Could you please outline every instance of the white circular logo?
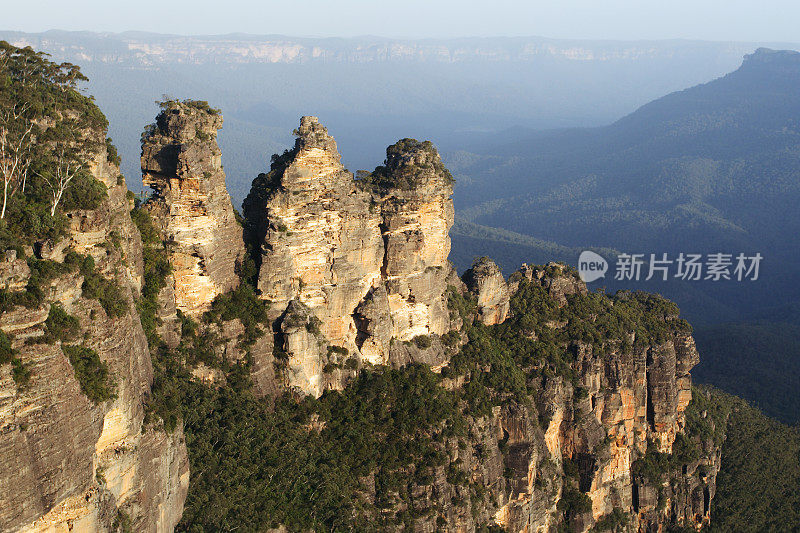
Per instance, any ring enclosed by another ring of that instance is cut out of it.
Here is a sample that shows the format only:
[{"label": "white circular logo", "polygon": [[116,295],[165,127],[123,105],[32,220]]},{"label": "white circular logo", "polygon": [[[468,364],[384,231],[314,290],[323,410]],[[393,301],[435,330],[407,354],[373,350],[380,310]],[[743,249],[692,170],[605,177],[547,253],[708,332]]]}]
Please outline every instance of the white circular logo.
[{"label": "white circular logo", "polygon": [[581,278],[585,283],[589,283],[601,278],[603,278],[608,269],[608,263],[603,257],[592,251],[586,250],[580,253],[578,261],[578,271]]}]

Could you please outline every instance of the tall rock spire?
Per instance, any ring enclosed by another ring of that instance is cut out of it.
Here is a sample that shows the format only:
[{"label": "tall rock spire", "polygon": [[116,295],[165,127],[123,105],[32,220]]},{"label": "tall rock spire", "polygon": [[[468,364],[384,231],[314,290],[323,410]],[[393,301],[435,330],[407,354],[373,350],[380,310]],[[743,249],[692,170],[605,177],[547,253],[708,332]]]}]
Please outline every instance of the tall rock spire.
[{"label": "tall rock spire", "polygon": [[162,104],[162,110],[143,136],[141,164],[144,184],[154,189],[154,196],[149,202],[149,209],[159,223],[164,239],[170,244],[170,261],[173,267],[175,305],[180,310],[194,317],[207,310],[215,296],[236,287],[239,282],[236,270],[244,255],[241,226],[236,222],[230,198],[225,187],[225,176],[221,162],[221,153],[216,138],[223,121],[219,111],[211,108],[204,102],[190,101],[167,101]]},{"label": "tall rock spire", "polygon": [[452,268],[448,260],[451,245],[449,231],[454,222],[453,194],[453,178],[444,166],[436,149],[430,141],[421,142],[411,139],[404,139],[387,148],[385,164],[377,168],[369,179],[376,194],[379,198],[382,217],[381,229],[385,244],[383,272],[387,288],[390,311],[393,323],[393,336],[401,340],[408,340],[418,335],[436,334],[440,335],[448,331],[450,323],[445,297],[446,279]]},{"label": "tall rock spire", "polygon": [[[353,314],[360,301],[375,287],[380,285],[383,248],[380,230],[380,213],[374,207],[370,193],[359,189],[351,173],[344,168],[334,140],[315,117],[302,117],[294,148],[274,158],[270,172],[257,177],[243,205],[251,240],[260,254],[258,285],[262,297],[272,301],[271,310],[276,318],[282,315],[292,300],[299,300],[319,321],[320,334],[326,341],[358,355],[359,331]],[[291,365],[297,373],[301,373],[300,382],[322,383],[321,369],[326,362],[319,363],[317,353],[295,353],[297,344],[287,337],[286,343]],[[319,394],[321,390],[315,384],[310,390]]]}]

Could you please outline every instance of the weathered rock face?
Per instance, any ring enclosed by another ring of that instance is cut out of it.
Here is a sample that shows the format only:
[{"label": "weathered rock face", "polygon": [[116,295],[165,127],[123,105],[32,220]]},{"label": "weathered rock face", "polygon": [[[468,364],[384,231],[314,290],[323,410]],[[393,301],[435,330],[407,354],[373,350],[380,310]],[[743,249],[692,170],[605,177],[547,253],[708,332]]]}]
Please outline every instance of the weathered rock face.
[{"label": "weathered rock face", "polygon": [[[357,353],[357,327],[351,314],[372,288],[380,285],[383,250],[379,228],[380,212],[373,206],[371,195],[357,187],[352,175],[343,166],[334,140],[314,117],[303,117],[294,149],[275,160],[271,173],[257,177],[245,204],[245,214],[262,253],[258,282],[262,296],[272,302],[272,311],[276,317],[281,315],[291,300],[296,299],[304,304],[321,320],[320,329],[323,336],[331,342]],[[382,356],[382,346],[372,356],[379,361]]]},{"label": "weathered rock face", "polygon": [[[93,175],[107,186],[108,198],[95,210],[69,212],[70,228],[68,237],[58,243],[37,243],[38,256],[60,262],[69,248],[93,257],[97,272],[119,284],[127,309],[119,316],[110,318],[97,300],[86,298],[82,292],[83,276],[75,272],[64,273],[45,287],[46,301],[37,309],[15,308],[0,317],[0,329],[13,336],[13,349],[31,372],[30,382],[24,388],[16,385],[9,365],[0,366],[0,501],[0,529],[4,531],[110,531],[120,511],[127,515],[136,531],[171,531],[180,519],[188,485],[188,460],[181,430],[170,435],[151,429],[143,430],[144,405],[152,379],[152,368],[147,343],[132,299],[143,283],[141,238],[129,215],[130,205],[117,166],[108,162],[103,152],[89,165]],[[75,343],[93,349],[108,366],[116,385],[116,398],[97,404],[92,403],[81,390],[72,367],[59,342],[46,341],[43,324],[55,302],[79,320]],[[28,276],[21,268],[12,270],[19,284]],[[119,245],[108,245],[113,238]]]},{"label": "weathered rock face", "polygon": [[[574,516],[569,526],[572,531],[588,531],[597,520],[617,510],[630,514],[633,528],[642,531],[658,531],[667,523],[691,526],[705,524],[709,521],[708,502],[714,491],[714,479],[719,467],[719,449],[700,441],[701,456],[682,466],[682,470],[663,473],[664,479],[675,479],[665,490],[661,485],[662,479],[652,480],[635,478],[633,463],[647,452],[671,453],[677,436],[685,430],[685,411],[692,397],[690,370],[699,360],[694,341],[689,334],[674,331],[662,341],[638,341],[635,335],[630,339],[632,350],[614,349],[600,353],[590,344],[574,340],[568,348],[575,353],[577,373],[574,385],[559,378],[545,380],[543,389],[536,395],[535,403],[547,422],[544,432],[547,457],[559,464],[567,460],[577,467],[577,487],[591,499],[591,511],[583,515]],[[523,268],[511,277],[513,290],[517,289],[522,279],[540,284],[562,306],[568,305],[567,295],[586,293],[585,285],[572,273],[562,272],[560,265],[551,264],[544,268]],[[513,532],[526,530],[526,521],[506,520],[507,513],[501,509],[496,518]],[[549,327],[560,328],[565,324],[553,323]]]},{"label": "weathered rock face", "polygon": [[487,326],[501,323],[505,320],[510,308],[510,298],[508,286],[499,268],[491,259],[484,257],[474,263],[471,268],[464,273],[463,278],[465,283],[471,292],[477,296],[478,319]]},{"label": "weathered rock face", "polygon": [[163,109],[143,138],[141,163],[144,184],[153,188],[156,194],[148,203],[148,208],[160,225],[166,241],[170,243],[170,261],[173,267],[173,288],[175,304],[178,309],[191,316],[197,316],[208,309],[215,296],[236,287],[240,281],[236,271],[244,256],[242,230],[235,218],[230,198],[225,187],[225,177],[221,162],[221,154],[216,139],[217,131],[222,125],[222,118],[217,111],[195,102],[181,102],[171,101],[163,104]]},{"label": "weathered rock face", "polygon": [[[627,531],[663,531],[668,527],[698,527],[709,522],[709,501],[714,495],[716,474],[719,469],[719,448],[701,434],[686,433],[686,410],[691,398],[689,369],[697,363],[697,353],[691,336],[683,332],[676,317],[655,315],[650,318],[664,325],[664,339],[630,337],[627,347],[616,340],[600,348],[579,340],[569,340],[563,348],[572,354],[569,373],[546,372],[528,375],[526,401],[510,399],[483,416],[468,416],[466,431],[461,438],[445,439],[441,449],[443,461],[423,483],[414,480],[407,499],[394,501],[382,516],[399,516],[410,507],[415,510],[414,531],[474,531],[491,522],[511,532],[563,530],[577,532],[602,530],[602,520],[619,525],[621,517],[628,522]],[[570,311],[570,307],[587,305],[586,299],[575,303],[571,297],[587,295],[585,285],[562,265],[550,264],[545,267],[525,268],[510,277],[515,291],[535,285],[543,289],[548,301],[569,316],[580,316],[581,311]],[[636,467],[645,454],[675,452],[666,470],[653,474]],[[485,259],[466,278],[469,287],[484,271],[492,276],[500,273]],[[451,373],[442,385],[455,390],[468,384],[474,376]],[[543,321],[542,327],[558,330],[568,327],[560,321]],[[697,454],[684,454],[687,439],[697,445]],[[369,499],[374,491],[367,481],[365,490]],[[481,310],[479,305],[474,318],[478,320]],[[401,525],[388,530],[404,530]]]},{"label": "weathered rock face", "polygon": [[385,244],[383,271],[386,282],[394,336],[400,340],[407,340],[419,335],[442,334],[450,329],[449,317],[444,296],[447,277],[452,267],[448,261],[450,246],[449,230],[454,220],[452,177],[445,168],[438,153],[431,143],[404,139],[387,149],[385,165],[377,169],[373,175],[374,189],[380,193],[381,227]]},{"label": "weathered rock face", "polygon": [[[271,171],[256,178],[244,205],[249,237],[259,255],[258,287],[263,298],[270,300],[272,317],[281,321],[291,301],[302,303],[319,321],[320,338],[361,360],[379,364],[390,360],[393,339],[407,341],[418,335],[442,334],[451,329],[445,296],[446,278],[452,268],[447,259],[450,247],[448,231],[453,219],[450,178],[431,144],[402,141],[387,151],[387,165],[381,169],[381,184],[357,179],[344,168],[334,140],[315,117],[302,117],[294,149],[273,158]],[[288,384],[319,395],[322,382],[331,387],[341,386],[341,380],[327,378],[310,369],[337,368],[325,353],[302,343],[287,350],[290,371]],[[293,333],[281,342],[292,342]]]}]

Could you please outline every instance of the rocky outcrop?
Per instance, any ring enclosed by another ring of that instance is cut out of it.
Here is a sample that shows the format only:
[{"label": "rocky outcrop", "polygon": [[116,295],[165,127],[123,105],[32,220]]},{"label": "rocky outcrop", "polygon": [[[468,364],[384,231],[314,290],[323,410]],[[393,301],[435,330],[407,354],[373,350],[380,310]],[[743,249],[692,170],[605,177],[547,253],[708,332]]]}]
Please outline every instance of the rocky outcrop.
[{"label": "rocky outcrop", "polygon": [[429,141],[419,142],[412,139],[404,139],[387,148],[385,166],[378,167],[369,179],[373,189],[378,193],[382,222],[381,226],[385,247],[383,267],[395,337],[400,340],[408,340],[418,335],[442,334],[449,330],[449,316],[444,295],[446,287],[446,279],[452,267],[448,261],[450,246],[449,230],[453,223],[454,212],[452,203],[453,179],[444,166],[438,153]]},{"label": "rocky outcrop", "polygon": [[[453,219],[451,179],[432,144],[403,140],[387,150],[387,163],[367,179],[357,179],[344,168],[334,140],[315,117],[302,117],[294,148],[274,157],[270,172],[257,177],[243,206],[249,236],[259,264],[258,285],[262,297],[270,301],[273,319],[284,320],[291,301],[300,303],[319,321],[319,338],[360,360],[380,365],[392,359],[393,341],[408,341],[417,336],[440,335],[451,329],[446,303],[446,279],[453,267],[447,262],[450,246],[448,231]],[[316,371],[332,364],[324,352],[302,342],[288,351],[290,374],[287,381],[305,392],[321,393],[321,382],[340,388],[341,381],[324,378]],[[293,333],[280,342],[297,337]]]},{"label": "rocky outcrop", "polygon": [[[180,518],[188,486],[188,460],[181,430],[170,434],[143,427],[145,403],[153,376],[150,355],[134,301],[143,281],[141,238],[128,213],[131,207],[118,167],[108,161],[104,150],[90,161],[91,174],[106,185],[107,197],[97,209],[70,212],[68,236],[58,242],[40,242],[32,250],[40,257],[63,264],[66,253],[72,251],[93,257],[95,272],[117,284],[124,304],[118,315],[110,317],[98,300],[86,297],[83,290],[84,275],[68,268],[44,287],[45,301],[33,309],[19,306],[1,315],[0,329],[13,336],[12,346],[24,366],[30,371],[30,381],[23,387],[13,379],[10,365],[0,365],[0,501],[0,529],[14,531],[110,531],[115,520],[124,515],[136,531],[171,531]],[[45,337],[44,323],[56,303],[76,318],[79,324],[73,342],[95,351],[108,368],[114,382],[115,396],[95,404],[85,395],[60,341]],[[17,285],[27,280],[28,273],[7,254]]]},{"label": "rocky outcrop", "polygon": [[[315,117],[302,117],[295,148],[274,159],[271,171],[256,178],[243,208],[256,246],[260,251],[258,285],[263,298],[270,300],[272,311],[276,317],[282,315],[291,300],[296,299],[309,308],[320,321],[320,334],[333,343],[357,353],[358,330],[352,315],[369,291],[381,283],[382,243],[379,229],[380,213],[375,207],[370,194],[359,189],[351,174],[343,166],[334,140]],[[376,362],[382,362],[385,347],[378,345],[370,357]]]},{"label": "rocky outcrop", "polygon": [[[381,515],[390,525],[402,521],[416,531],[476,531],[492,523],[512,532],[563,530],[577,532],[606,530],[659,531],[683,527],[694,528],[710,523],[709,502],[715,491],[715,477],[719,467],[719,447],[707,436],[714,432],[687,427],[686,412],[691,400],[689,369],[698,362],[693,340],[670,307],[644,312],[629,298],[646,297],[624,294],[615,298],[590,296],[575,272],[563,265],[553,264],[542,267],[526,267],[511,276],[518,301],[505,326],[478,329],[479,349],[488,352],[471,370],[461,358],[456,370],[445,366],[443,387],[462,391],[464,402],[485,385],[470,386],[470,381],[487,382],[495,372],[504,376],[496,386],[504,389],[504,381],[514,379],[504,369],[500,352],[519,350],[519,338],[541,338],[515,360],[525,375],[524,392],[513,394],[508,389],[485,410],[464,407],[466,428],[457,437],[443,438],[439,450],[440,459],[428,474],[414,477],[405,496],[383,504]],[[629,318],[644,327],[596,342],[585,341],[576,333],[556,334],[567,330],[570,320],[577,325],[576,332],[603,328],[602,304],[637,309]],[[468,286],[480,271],[497,272],[485,259],[467,279]],[[363,484],[368,502],[377,492],[369,478]],[[539,361],[536,354],[546,346],[554,352]],[[656,309],[664,300],[647,300],[643,307]],[[694,405],[693,419],[703,419],[703,409]],[[498,343],[485,338],[494,335],[509,340]],[[401,531],[402,526],[387,526],[386,530]],[[530,323],[530,333],[518,327]],[[562,368],[552,364],[561,357]],[[408,468],[425,468],[420,462]],[[476,320],[481,307],[474,310]]]},{"label": "rocky outcrop", "polygon": [[148,209],[159,224],[166,242],[170,243],[170,259],[173,269],[173,296],[177,309],[191,316],[197,316],[207,310],[216,296],[236,287],[239,282],[237,271],[244,257],[241,226],[236,222],[230,198],[225,187],[225,177],[221,161],[221,154],[216,140],[217,132],[222,126],[222,118],[218,111],[210,108],[204,102],[186,101],[168,101],[162,104],[162,111],[143,136],[141,164],[144,184],[154,189],[154,196],[148,201]]},{"label": "rocky outcrop", "polygon": [[10,291],[18,291],[24,289],[30,274],[30,270],[24,258],[18,258],[16,250],[11,249],[5,251],[0,262],[0,288]]},{"label": "rocky outcrop", "polygon": [[[415,510],[429,508],[432,512],[414,521],[417,531],[437,531],[445,520],[448,529],[470,531],[492,522],[512,531],[546,530],[560,525],[583,532],[623,514],[635,530],[657,530],[665,524],[707,524],[719,449],[709,445],[689,462],[673,464],[655,480],[645,476],[639,466],[649,454],[669,454],[685,442],[685,411],[691,400],[691,369],[698,360],[692,337],[681,328],[670,307],[648,319],[658,334],[618,331],[598,342],[583,339],[580,328],[573,335],[559,336],[586,307],[601,306],[582,319],[590,330],[609,305],[628,306],[624,293],[605,305],[593,299],[575,272],[560,264],[522,268],[505,281],[497,265],[483,257],[460,280],[447,260],[450,245],[448,231],[452,223],[452,179],[431,144],[405,139],[388,148],[385,164],[357,179],[344,168],[334,140],[315,117],[302,117],[294,148],[274,157],[270,172],[258,176],[244,205],[247,238],[256,256],[259,296],[269,301],[273,332],[249,348],[257,390],[266,395],[285,390],[318,396],[328,389],[342,388],[363,364],[424,363],[439,371],[467,335],[450,331],[468,327],[474,318],[489,327],[515,320],[511,302],[518,292],[540,291],[539,302],[550,316],[529,316],[518,324],[518,335],[533,340],[552,337],[553,348],[568,354],[554,369],[537,369],[526,382],[527,402],[507,401],[487,414],[468,418],[468,437],[444,444],[450,462],[438,467],[431,483],[411,487]],[[228,360],[242,359],[235,340],[241,325],[234,322],[209,326]],[[194,375],[213,386],[226,386],[218,373],[198,366]],[[448,310],[448,289],[463,302]],[[454,389],[468,384],[469,374],[453,378]],[[388,513],[403,513],[406,503],[398,502]]]},{"label": "rocky outcrop", "polygon": [[484,257],[478,260],[466,271],[462,277],[469,290],[477,297],[478,319],[487,326],[501,323],[505,320],[510,308],[510,298],[508,286],[498,266],[490,258]]},{"label": "rocky outcrop", "polygon": [[[578,489],[591,500],[590,512],[571,515],[570,530],[587,531],[597,521],[618,512],[629,514],[632,527],[641,531],[658,531],[665,524],[699,526],[709,521],[709,492],[713,496],[714,478],[718,470],[719,450],[696,435],[685,437],[685,412],[692,398],[690,369],[700,361],[693,339],[679,327],[668,331],[662,338],[632,336],[603,349],[596,345],[577,340],[570,341],[568,349],[574,353],[576,374],[572,384],[560,378],[543,380],[543,387],[535,397],[541,420],[546,420],[544,439],[549,457],[560,465],[569,462]],[[525,282],[539,284],[559,306],[570,306],[567,296],[586,294],[586,288],[575,272],[559,264],[553,263],[544,267],[531,268],[526,265],[511,277],[514,292]],[[662,472],[657,480],[637,477],[637,459],[642,461],[645,454],[678,453],[675,470]],[[696,439],[701,454],[686,461],[674,448],[678,436],[684,439]],[[677,316],[667,315],[657,319],[664,324],[678,323]],[[513,521],[507,524],[509,530],[522,531],[525,524]],[[549,322],[547,328],[564,328],[565,323]],[[629,295],[623,294],[615,300],[622,306]],[[565,480],[571,475],[564,466]],[[667,485],[664,479],[674,480]]]},{"label": "rocky outcrop", "polygon": [[519,270],[511,275],[509,279],[509,289],[511,293],[516,292],[520,281],[524,279],[530,281],[534,280],[547,290],[549,295],[555,299],[562,305],[567,304],[567,295],[580,294],[587,294],[587,287],[574,272],[569,272],[566,266],[560,263],[552,262],[545,266],[530,266],[523,263]]}]

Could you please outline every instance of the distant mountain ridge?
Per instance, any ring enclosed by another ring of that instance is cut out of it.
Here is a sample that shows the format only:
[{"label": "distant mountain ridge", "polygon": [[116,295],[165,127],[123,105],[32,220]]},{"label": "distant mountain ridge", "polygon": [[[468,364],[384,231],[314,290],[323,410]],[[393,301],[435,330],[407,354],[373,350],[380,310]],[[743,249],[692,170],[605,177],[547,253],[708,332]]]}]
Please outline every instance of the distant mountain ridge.
[{"label": "distant mountain ridge", "polygon": [[[711,328],[698,333],[698,344],[714,367],[701,364],[696,375],[760,404],[769,414],[790,422],[796,421],[796,396],[781,396],[776,390],[793,391],[800,382],[797,330],[776,324],[791,320],[770,310],[795,308],[800,300],[800,245],[797,239],[800,230],[800,98],[800,52],[759,49],[745,57],[739,69],[710,82],[670,94],[645,105],[607,127],[541,132],[514,129],[475,145],[450,165],[457,178],[464,176],[455,202],[466,222],[521,233],[539,241],[571,248],[606,247],[629,253],[668,254],[673,261],[678,253],[761,253],[765,259],[757,282],[641,281],[637,287],[673,298],[697,328]],[[460,238],[456,252],[462,256],[487,245],[480,238]],[[526,249],[507,248],[495,257],[501,265],[514,265]],[[756,323],[757,318],[769,314],[773,324]],[[616,288],[615,280],[608,278],[599,283]],[[764,372],[758,377],[750,370],[756,365]]]},{"label": "distant mountain ridge", "polygon": [[[405,40],[369,36],[343,39],[245,35],[181,36],[128,32],[123,34],[53,31],[33,34],[0,30],[0,39],[50,53],[53,59],[82,65],[90,80],[87,90],[110,117],[111,137],[119,144],[125,174],[134,190],[140,188],[135,162],[138,158],[140,126],[152,116],[154,102],[166,94],[178,98],[199,98],[217,103],[227,118],[219,140],[228,158],[225,169],[236,206],[243,200],[252,178],[264,169],[264,158],[289,146],[292,141],[284,132],[291,130],[298,115],[313,113],[335,129],[351,170],[370,169],[381,162],[373,156],[401,136],[435,140],[445,153],[464,148],[474,139],[486,142],[479,132],[494,134],[502,130],[604,125],[660,96],[729,72],[761,43],[678,41],[587,41],[550,39],[538,37]],[[800,49],[798,43],[779,46]],[[462,194],[457,187],[456,202]]]},{"label": "distant mountain ridge", "polygon": [[[693,53],[695,47],[702,46],[716,50],[719,54],[744,53],[752,48],[752,43],[713,43],[683,40],[645,41],[610,41],[544,38],[535,36],[438,39],[399,39],[370,36],[346,38],[317,38],[276,35],[241,34],[184,36],[139,32],[105,33],[91,32],[71,32],[52,30],[44,33],[0,32],[14,45],[57,50],[66,55],[81,55],[84,62],[96,61],[109,63],[132,62],[147,66],[174,63],[195,64],[220,62],[235,63],[273,63],[422,61],[445,62],[486,61],[493,62],[502,61],[525,62],[545,58],[563,59],[573,61],[631,61],[656,57],[673,57]],[[779,43],[785,47],[792,47],[787,43]]]},{"label": "distant mountain ridge", "polygon": [[[693,232],[695,243],[777,247],[786,230],[798,223],[792,211],[773,208],[800,194],[798,155],[800,139],[800,53],[759,50],[746,58],[740,69],[714,81],[660,98],[609,126],[601,128],[515,135],[514,141],[477,150],[465,166],[456,165],[457,173],[471,177],[462,187],[460,199],[471,222],[491,226],[497,226],[568,246],[594,245],[621,248],[620,241],[629,247],[660,248],[680,249],[688,235],[673,233],[677,230]],[[654,230],[645,234],[630,233],[638,223]],[[775,231],[771,234],[763,230],[765,223]],[[748,209],[740,209],[746,200]]]}]

